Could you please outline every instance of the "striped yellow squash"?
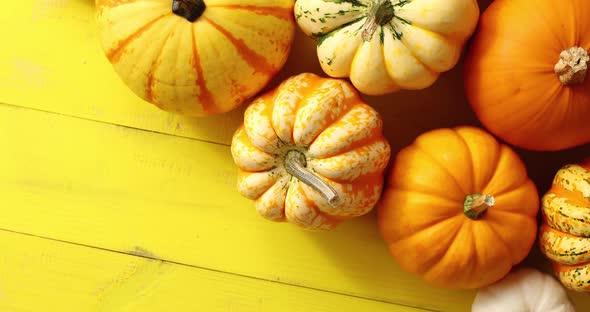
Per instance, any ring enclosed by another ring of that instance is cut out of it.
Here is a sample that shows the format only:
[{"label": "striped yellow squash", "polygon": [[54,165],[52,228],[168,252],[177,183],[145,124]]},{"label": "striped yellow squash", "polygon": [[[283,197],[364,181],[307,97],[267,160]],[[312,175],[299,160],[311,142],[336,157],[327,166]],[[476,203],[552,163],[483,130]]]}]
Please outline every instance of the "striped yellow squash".
[{"label": "striped yellow squash", "polygon": [[441,73],[449,70],[457,64],[464,44],[474,31],[479,18],[478,0],[297,0],[294,8],[297,22],[300,28],[308,35],[318,39],[317,53],[321,66],[326,73],[333,77],[349,77],[356,88],[364,94],[378,95],[392,92],[402,89],[423,89],[433,84]]},{"label": "striped yellow squash", "polygon": [[304,73],[285,80],[278,88],[259,97],[246,109],[243,125],[235,133],[231,147],[233,158],[239,170],[238,189],[243,196],[256,201],[256,210],[261,216],[274,221],[287,221],[310,230],[330,230],[342,221],[365,214],[372,210],[380,197],[383,186],[383,172],[390,158],[390,146],[382,134],[383,123],[379,114],[372,108],[363,102],[349,82],[338,79],[322,78],[314,74]]},{"label": "striped yellow squash", "polygon": [[572,164],[565,166],[558,171],[554,179],[552,187],[544,196],[542,201],[543,223],[541,227],[539,239],[541,251],[552,261],[554,270],[564,286],[577,291],[590,291],[590,159],[579,164]]},{"label": "striped yellow squash", "polygon": [[286,62],[294,36],[295,24],[292,12],[294,0],[96,0],[100,40],[107,57],[122,80],[141,98],[165,110],[192,116],[205,116],[229,111],[242,104],[261,90]]}]

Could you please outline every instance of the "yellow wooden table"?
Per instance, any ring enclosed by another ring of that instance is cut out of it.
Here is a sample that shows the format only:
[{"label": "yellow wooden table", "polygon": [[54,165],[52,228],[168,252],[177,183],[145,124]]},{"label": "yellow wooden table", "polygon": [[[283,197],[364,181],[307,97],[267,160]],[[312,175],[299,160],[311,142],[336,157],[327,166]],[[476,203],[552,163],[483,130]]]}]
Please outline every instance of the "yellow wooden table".
[{"label": "yellow wooden table", "polygon": [[[241,122],[243,108],[225,115],[204,119],[190,118],[169,114],[139,100],[119,80],[100,49],[96,35],[93,0],[4,0],[0,12],[2,43],[0,50],[0,255],[0,311],[240,311],[469,311],[475,292],[432,288],[417,278],[401,271],[391,258],[377,232],[375,213],[349,222],[330,233],[307,233],[291,225],[268,222],[256,215],[252,202],[240,197],[235,189],[235,168],[229,150],[230,137]],[[463,97],[460,65],[428,90],[365,98],[385,116],[385,131],[395,152],[412,141],[420,133],[434,128],[477,123]],[[541,191],[546,190],[556,167],[583,154],[590,155],[590,148],[584,147],[569,152],[545,154],[520,151]],[[303,71],[321,72],[315,57],[314,42],[298,33],[289,63],[273,83]],[[580,311],[590,311],[590,296],[570,293]],[[524,264],[548,269],[536,247]]]}]

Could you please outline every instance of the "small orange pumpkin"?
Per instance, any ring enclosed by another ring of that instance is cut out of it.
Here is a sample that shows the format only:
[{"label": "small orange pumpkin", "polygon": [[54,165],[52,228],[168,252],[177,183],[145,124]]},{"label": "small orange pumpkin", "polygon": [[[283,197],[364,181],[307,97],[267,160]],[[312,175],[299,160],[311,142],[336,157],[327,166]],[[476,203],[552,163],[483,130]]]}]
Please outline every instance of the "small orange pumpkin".
[{"label": "small orange pumpkin", "polygon": [[330,230],[342,221],[365,214],[373,209],[381,194],[383,183],[383,172],[390,158],[390,146],[382,134],[382,120],[375,110],[363,102],[354,88],[344,80],[323,78],[307,72],[287,79],[277,88],[257,98],[246,110],[243,125],[235,132],[231,147],[233,158],[238,168],[238,190],[243,196],[256,201],[256,210],[261,216],[274,221],[287,221],[311,230]]},{"label": "small orange pumpkin", "polygon": [[563,1],[547,0],[494,0],[481,17],[479,27],[474,37],[465,62],[465,82],[467,97],[482,124],[494,134],[513,145],[532,150],[561,150],[590,142],[590,123],[587,118],[590,114],[590,78],[587,73],[590,47],[590,24],[587,16],[590,11],[590,0],[567,0]]},{"label": "small orange pumpkin", "polygon": [[428,132],[418,137],[414,143],[399,152],[392,167],[378,211],[380,229],[392,255],[404,270],[420,276],[429,283],[442,287],[455,288],[477,288],[492,284],[506,275],[514,265],[520,262],[527,256],[536,238],[537,228],[536,218],[539,200],[536,188],[528,176],[524,165],[515,152],[505,145],[501,145],[488,133],[474,127],[460,127],[455,129],[439,129]]}]

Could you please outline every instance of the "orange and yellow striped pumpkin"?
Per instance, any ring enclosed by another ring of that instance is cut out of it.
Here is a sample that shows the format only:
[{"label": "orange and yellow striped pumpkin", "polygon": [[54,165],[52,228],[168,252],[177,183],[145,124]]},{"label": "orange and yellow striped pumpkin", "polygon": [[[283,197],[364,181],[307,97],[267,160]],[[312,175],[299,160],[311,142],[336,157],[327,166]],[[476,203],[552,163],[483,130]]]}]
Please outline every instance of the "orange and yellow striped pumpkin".
[{"label": "orange and yellow striped pumpkin", "polygon": [[380,197],[383,185],[383,172],[390,158],[390,146],[382,134],[382,120],[375,110],[363,102],[351,84],[341,79],[321,78],[313,74],[305,73],[287,79],[277,88],[256,99],[246,110],[243,124],[235,133],[231,147],[233,157],[238,169],[238,190],[243,196],[256,201],[256,211],[265,218],[276,221],[287,221],[310,230],[330,230],[344,220],[363,215],[372,210]]},{"label": "orange and yellow striped pumpkin", "polygon": [[258,93],[283,66],[289,54],[296,26],[292,12],[294,0],[258,0],[254,1],[230,0],[96,0],[100,40],[107,57],[122,80],[141,98],[165,110],[192,116],[205,116],[230,111]]},{"label": "orange and yellow striped pumpkin", "polygon": [[567,288],[578,291],[590,291],[590,159],[578,164],[572,164],[564,166],[556,173],[552,187],[543,197],[542,202],[543,222],[539,237],[541,252],[551,260],[555,272],[562,284]]}]

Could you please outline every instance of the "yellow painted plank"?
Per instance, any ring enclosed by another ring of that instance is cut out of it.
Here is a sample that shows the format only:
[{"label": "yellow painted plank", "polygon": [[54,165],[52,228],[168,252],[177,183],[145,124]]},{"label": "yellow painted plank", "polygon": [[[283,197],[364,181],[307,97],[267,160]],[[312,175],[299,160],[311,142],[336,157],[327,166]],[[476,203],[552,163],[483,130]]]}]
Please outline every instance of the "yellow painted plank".
[{"label": "yellow painted plank", "polygon": [[447,311],[465,310],[471,303],[474,292],[436,289],[401,271],[389,255],[378,233],[374,213],[347,223],[332,233],[309,233],[289,224],[279,224],[264,220],[256,214],[252,202],[240,197],[235,188],[235,169],[228,146],[219,145],[5,105],[0,105],[0,140],[3,144],[0,161],[0,228],[125,252],[133,251],[137,247],[151,251],[162,259],[243,275],[411,306]]},{"label": "yellow painted plank", "polygon": [[[191,118],[165,112],[135,96],[118,77],[102,51],[96,33],[94,0],[21,0],[17,1],[4,1],[0,15],[0,33],[5,43],[0,50],[0,102],[128,126],[220,143],[229,144],[233,133],[242,121],[244,106],[226,114],[204,118]],[[293,56],[286,67],[267,88],[274,86],[287,76],[296,74],[301,70],[320,71],[315,55],[315,44],[299,32]],[[309,57],[298,57],[305,50]]]},{"label": "yellow painted plank", "polygon": [[0,257],[0,311],[12,312],[23,311],[74,311],[78,312],[169,311],[245,312],[280,311],[291,312],[330,311],[419,312],[419,309],[299,287],[181,265],[143,257],[156,257],[147,250],[134,250],[139,256],[134,256],[43,239],[4,231],[0,231],[0,243],[2,250]]}]

